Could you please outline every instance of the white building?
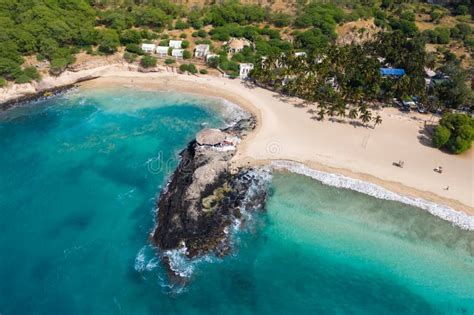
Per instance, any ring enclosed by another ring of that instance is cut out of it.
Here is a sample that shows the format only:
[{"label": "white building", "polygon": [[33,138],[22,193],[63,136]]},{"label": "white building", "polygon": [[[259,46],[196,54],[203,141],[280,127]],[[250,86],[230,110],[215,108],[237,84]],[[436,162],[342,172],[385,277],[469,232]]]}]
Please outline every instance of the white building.
[{"label": "white building", "polygon": [[156,49],[156,53],[158,56],[159,57],[164,57],[168,56],[169,47],[167,46],[157,46]]},{"label": "white building", "polygon": [[182,46],[182,41],[180,40],[170,40],[169,43],[169,47],[173,48],[174,49],[180,49]]},{"label": "white building", "polygon": [[177,59],[183,59],[183,57],[184,49],[172,49],[172,56],[176,58]]},{"label": "white building", "polygon": [[306,52],[296,52],[294,53],[295,57],[306,57],[307,53],[306,55]]},{"label": "white building", "polygon": [[254,65],[250,63],[241,63],[239,66],[240,71],[239,76],[242,79],[244,79],[248,77],[249,72],[253,69],[254,69]]},{"label": "white building", "polygon": [[210,48],[208,44],[200,44],[196,46],[195,51],[195,57],[198,58],[202,58],[204,59],[209,54],[209,50]]},{"label": "white building", "polygon": [[153,53],[155,50],[156,46],[155,44],[151,44],[143,43],[141,47],[142,50],[146,53]]}]

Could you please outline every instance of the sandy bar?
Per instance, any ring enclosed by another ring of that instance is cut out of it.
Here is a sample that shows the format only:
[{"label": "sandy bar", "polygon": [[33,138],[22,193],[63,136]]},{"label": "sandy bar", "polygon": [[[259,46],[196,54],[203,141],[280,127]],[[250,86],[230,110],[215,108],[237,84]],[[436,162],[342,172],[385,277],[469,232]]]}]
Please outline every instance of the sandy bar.
[{"label": "sandy bar", "polygon": [[[286,160],[299,162],[317,170],[339,174],[373,183],[396,193],[445,205],[474,216],[474,149],[462,155],[450,155],[433,148],[424,140],[420,139],[425,120],[434,120],[432,116],[413,113],[405,114],[391,108],[380,111],[384,123],[374,129],[353,125],[347,122],[318,121],[312,118],[311,110],[316,107],[303,104],[301,100],[281,97],[277,94],[262,88],[251,87],[240,81],[207,76],[180,75],[166,72],[152,73],[143,73],[114,69],[108,71],[101,71],[101,78],[81,83],[82,88],[104,88],[131,87],[151,89],[180,91],[216,97],[224,98],[240,106],[256,115],[258,122],[257,130],[239,145],[238,152],[234,161],[235,166],[250,164],[264,165],[273,160]],[[391,164],[399,160],[404,160],[404,168],[395,167]],[[432,170],[439,165],[445,170],[441,175]]]}]

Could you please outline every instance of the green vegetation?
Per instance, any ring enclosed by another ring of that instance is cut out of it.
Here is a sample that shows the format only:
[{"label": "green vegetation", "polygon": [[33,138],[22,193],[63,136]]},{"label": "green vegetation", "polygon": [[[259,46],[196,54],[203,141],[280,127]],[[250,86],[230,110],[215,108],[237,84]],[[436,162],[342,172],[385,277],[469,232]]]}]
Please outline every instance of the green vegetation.
[{"label": "green vegetation", "polygon": [[451,113],[443,116],[435,130],[433,137],[433,144],[438,148],[445,149],[452,153],[459,154],[469,149],[474,141],[474,119],[470,116],[466,114],[455,113]]},{"label": "green vegetation", "polygon": [[467,72],[462,69],[456,61],[449,61],[445,59],[444,66],[440,67],[440,71],[445,74],[445,78],[440,80],[434,86],[431,91],[439,102],[441,102],[446,108],[453,109],[457,109],[461,107],[471,99],[472,102],[472,92],[466,84],[467,78]]},{"label": "green vegetation", "polygon": [[118,46],[120,45],[119,37],[118,32],[112,29],[106,29],[100,33],[99,40],[98,39],[99,48],[98,48],[100,52],[107,54],[111,54],[117,51]]},{"label": "green vegetation", "polygon": [[172,58],[169,58],[165,59],[165,64],[168,65],[174,64],[176,61],[176,60]]},{"label": "green vegetation", "polygon": [[183,53],[183,59],[191,59],[192,57],[192,53],[188,50],[184,50]]},{"label": "green vegetation", "polygon": [[196,74],[198,71],[195,65],[191,63],[189,64],[181,64],[179,68],[181,72],[188,72],[192,74]]},{"label": "green vegetation", "polygon": [[127,51],[127,52],[124,53],[124,58],[128,63],[132,63],[136,61],[138,57],[138,55],[134,53],[131,53]]},{"label": "green vegetation", "polygon": [[140,65],[145,68],[149,68],[156,67],[157,63],[157,58],[152,56],[146,55],[141,58]]},{"label": "green vegetation", "polygon": [[130,53],[133,53],[139,55],[143,55],[144,53],[141,48],[138,44],[131,43],[126,45],[126,51]]},{"label": "green vegetation", "polygon": [[[212,52],[219,56],[206,61],[210,67],[218,68],[232,77],[238,77],[240,63],[252,63],[256,65],[251,77],[258,83],[286,94],[296,95],[319,104],[317,118],[335,115],[357,117],[365,123],[378,122],[369,109],[375,104],[386,103],[393,98],[401,99],[415,97],[427,108],[463,109],[474,100],[468,83],[473,73],[465,70],[471,60],[470,54],[474,48],[474,35],[471,18],[468,14],[471,0],[454,1],[445,7],[410,1],[391,0],[373,1],[334,1],[329,3],[296,1],[296,15],[272,11],[260,5],[245,5],[235,1],[226,1],[201,8],[188,8],[163,0],[135,1],[119,0],[0,0],[0,24],[2,31],[0,38],[0,82],[3,87],[7,81],[23,83],[41,79],[36,69],[26,67],[25,60],[35,55],[38,61],[50,62],[49,72],[57,76],[75,61],[75,54],[83,50],[91,55],[113,54],[125,48],[124,59],[131,64],[139,59],[143,68],[156,66],[156,58],[142,55],[141,43],[153,43],[168,46],[170,38],[183,38],[183,59],[190,60],[193,54],[188,48],[198,44],[209,44]],[[367,25],[350,30],[363,41],[348,45],[337,44],[337,25],[372,18],[382,32],[374,35],[374,29]],[[232,38],[246,39],[252,44],[233,55],[222,43]],[[397,79],[380,77],[379,67],[404,68],[406,75]],[[436,70],[438,74],[428,88],[425,83],[425,67]],[[425,22],[431,19],[436,25],[420,33],[416,23],[421,19]],[[305,52],[308,57],[294,57],[294,52]],[[463,51],[450,53],[453,47],[462,47]],[[426,43],[432,44],[430,53],[426,54]],[[175,59],[166,59],[164,64],[173,64]],[[198,69],[184,70],[195,74]],[[261,62],[262,57],[267,57],[267,61]]]}]

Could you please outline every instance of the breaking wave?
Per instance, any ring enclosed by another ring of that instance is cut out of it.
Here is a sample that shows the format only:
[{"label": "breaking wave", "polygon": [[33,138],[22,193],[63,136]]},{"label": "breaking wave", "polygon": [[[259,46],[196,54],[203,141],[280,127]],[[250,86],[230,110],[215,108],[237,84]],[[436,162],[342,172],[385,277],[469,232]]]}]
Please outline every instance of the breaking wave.
[{"label": "breaking wave", "polygon": [[227,125],[227,126],[231,126],[235,124],[237,122],[243,119],[249,119],[251,116],[251,114],[243,109],[243,108],[225,99],[221,98],[218,99],[221,100],[223,106],[219,109],[221,114],[224,118]]},{"label": "breaking wave", "polygon": [[159,261],[153,248],[147,245],[141,248],[137,254],[134,264],[134,268],[137,272],[141,272],[150,271],[154,269],[159,265]]},{"label": "breaking wave", "polygon": [[[234,250],[238,240],[238,233],[246,229],[244,226],[248,227],[252,221],[254,211],[263,207],[263,204],[253,204],[252,201],[260,194],[265,193],[271,180],[271,171],[267,168],[262,168],[249,171],[242,180],[250,180],[251,184],[248,190],[240,208],[241,218],[235,218],[233,222],[225,230],[230,245]],[[190,278],[200,264],[207,263],[215,263],[223,260],[217,257],[212,253],[197,257],[191,259],[187,257],[187,248],[184,243],[183,246],[177,249],[162,251],[162,256],[168,259],[170,269],[177,275],[183,278]],[[140,260],[139,267],[145,264]],[[140,254],[136,258],[141,257]]]},{"label": "breaking wave", "polygon": [[340,175],[314,170],[300,163],[289,161],[279,160],[281,161],[273,161],[270,166],[275,170],[285,170],[310,177],[319,181],[326,185],[353,190],[376,198],[385,200],[396,201],[423,209],[436,216],[452,223],[462,229],[467,230],[474,230],[474,217],[446,206],[427,201],[423,199],[403,196],[385,189],[377,185],[359,180]]}]

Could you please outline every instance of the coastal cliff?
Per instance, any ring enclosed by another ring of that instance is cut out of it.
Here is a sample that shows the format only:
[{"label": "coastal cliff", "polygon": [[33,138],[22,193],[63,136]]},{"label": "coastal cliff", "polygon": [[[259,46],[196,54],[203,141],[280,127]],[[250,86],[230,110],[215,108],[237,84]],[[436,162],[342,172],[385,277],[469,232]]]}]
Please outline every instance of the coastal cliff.
[{"label": "coastal cliff", "polygon": [[[224,256],[231,250],[230,241],[230,228],[236,222],[242,222],[242,212],[263,209],[266,199],[266,190],[257,187],[263,187],[262,183],[263,179],[256,171],[250,168],[242,168],[235,172],[230,171],[230,161],[235,153],[235,146],[247,133],[255,128],[255,120],[251,118],[241,120],[233,126],[224,130],[210,129],[204,129],[197,136],[181,153],[181,160],[168,185],[162,192],[158,202],[157,226],[152,236],[152,242],[163,251],[182,250],[189,259],[211,253],[220,257]],[[170,263],[169,258],[164,255],[163,262],[168,268],[171,276],[179,276]]]}]

